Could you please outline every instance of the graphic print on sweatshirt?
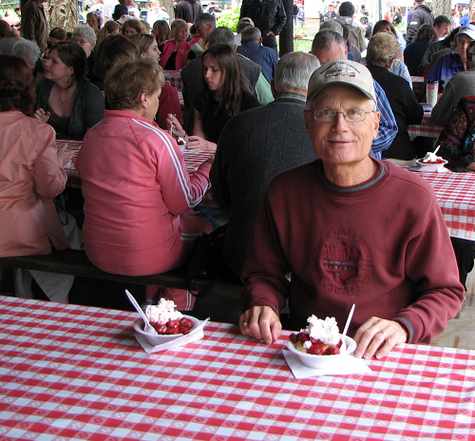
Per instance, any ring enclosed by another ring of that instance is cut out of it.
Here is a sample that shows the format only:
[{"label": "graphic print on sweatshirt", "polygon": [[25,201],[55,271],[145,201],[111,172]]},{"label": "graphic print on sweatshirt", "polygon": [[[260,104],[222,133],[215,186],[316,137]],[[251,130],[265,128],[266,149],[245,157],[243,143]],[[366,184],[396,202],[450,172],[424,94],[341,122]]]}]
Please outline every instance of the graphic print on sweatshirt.
[{"label": "graphic print on sweatshirt", "polygon": [[366,285],[371,273],[372,264],[370,258],[369,247],[364,241],[356,237],[354,231],[348,232],[340,231],[329,234],[322,242],[320,250],[317,250],[317,271],[320,282],[321,288],[327,292],[337,294],[355,295],[362,286]]}]

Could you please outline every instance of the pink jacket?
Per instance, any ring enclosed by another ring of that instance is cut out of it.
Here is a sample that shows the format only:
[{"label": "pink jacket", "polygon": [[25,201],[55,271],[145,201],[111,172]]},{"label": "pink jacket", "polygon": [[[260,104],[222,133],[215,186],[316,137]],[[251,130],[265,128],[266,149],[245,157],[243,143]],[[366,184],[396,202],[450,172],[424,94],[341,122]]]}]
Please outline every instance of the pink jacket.
[{"label": "pink jacket", "polygon": [[0,112],[0,256],[46,254],[51,251],[51,242],[58,248],[65,248],[64,237],[52,200],[63,191],[66,183],[66,176],[59,162],[55,139],[55,133],[51,126],[25,115],[19,111]]},{"label": "pink jacket", "polygon": [[169,40],[164,43],[163,53],[160,58],[160,64],[164,69],[170,57],[175,51],[177,52],[176,57],[175,66],[176,64],[176,70],[182,69],[185,65],[187,61],[188,53],[192,45],[188,42],[181,42],[177,49],[177,44],[175,40]]},{"label": "pink jacket", "polygon": [[184,164],[183,155],[173,139],[155,124],[131,111],[106,111],[104,120],[87,131],[77,164],[82,181],[82,189],[85,200],[84,240],[87,254],[95,265],[108,272],[127,275],[144,275],[166,271],[181,264],[184,256],[184,247],[181,237],[181,215],[199,203],[209,186],[210,162],[203,163],[196,172],[189,176]]}]

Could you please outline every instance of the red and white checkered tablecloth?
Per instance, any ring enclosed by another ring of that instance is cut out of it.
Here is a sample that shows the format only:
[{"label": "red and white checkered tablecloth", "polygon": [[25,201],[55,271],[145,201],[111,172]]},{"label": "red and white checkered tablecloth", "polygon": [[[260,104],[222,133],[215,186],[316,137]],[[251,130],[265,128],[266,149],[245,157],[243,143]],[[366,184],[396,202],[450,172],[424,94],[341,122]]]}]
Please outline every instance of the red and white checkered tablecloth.
[{"label": "red and white checkered tablecloth", "polygon": [[110,440],[281,440],[290,441],[313,440],[434,440],[467,441],[475,439],[475,351],[415,345],[404,345],[396,349],[383,361],[371,361],[372,374],[315,378],[295,380],[281,355],[283,340],[269,347],[238,335],[231,325],[210,323],[203,339],[176,351],[147,355],[130,335],[135,313],[0,297],[0,439],[47,440],[53,439]]},{"label": "red and white checkered tablecloth", "polygon": [[[75,162],[82,146],[82,141],[64,140],[56,140],[58,151],[65,150],[71,152],[72,156],[72,160],[65,164],[64,167],[67,174],[71,177],[79,177],[78,172],[75,166]],[[185,149],[183,152],[185,164],[189,173],[197,170],[198,167],[205,161],[214,157],[213,153],[196,150]]]},{"label": "red and white checkered tablecloth", "polygon": [[430,118],[431,112],[425,112],[421,124],[413,125],[408,125],[408,134],[411,140],[415,139],[417,137],[438,138],[443,128],[444,127],[434,125],[430,123]]},{"label": "red and white checkered tablecloth", "polygon": [[475,240],[475,173],[468,172],[464,173],[455,173],[451,172],[439,173],[426,173],[418,172],[420,176],[430,183],[433,189],[442,211],[443,215],[451,236],[471,240]]}]

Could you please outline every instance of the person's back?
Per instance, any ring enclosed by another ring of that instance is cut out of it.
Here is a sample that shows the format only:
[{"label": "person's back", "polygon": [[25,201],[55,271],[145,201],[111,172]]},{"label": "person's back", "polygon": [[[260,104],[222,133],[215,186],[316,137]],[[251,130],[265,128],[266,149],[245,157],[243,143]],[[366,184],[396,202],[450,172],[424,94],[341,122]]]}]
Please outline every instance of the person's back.
[{"label": "person's back", "polygon": [[439,99],[431,114],[431,122],[434,124],[443,126],[448,123],[461,99],[465,96],[475,96],[475,70],[467,70],[469,71],[458,72],[448,83],[443,94]]},{"label": "person's back", "polygon": [[243,0],[240,12],[240,18],[244,17],[248,17],[252,19],[255,26],[261,30],[263,38],[263,44],[268,47],[275,48],[277,47],[276,39],[275,36],[281,32],[285,25],[287,18],[285,10],[283,5],[282,0],[261,0],[257,1],[253,0]]},{"label": "person's back", "polygon": [[278,58],[276,51],[261,44],[261,33],[259,29],[254,27],[246,29],[242,32],[242,44],[237,49],[238,53],[248,58],[261,66],[262,72],[266,79],[270,82],[272,81],[277,64]]},{"label": "person's back", "polygon": [[46,205],[42,200],[52,199],[64,189],[66,181],[66,177],[59,163],[55,142],[54,130],[47,125],[16,111],[0,112],[0,124],[2,128],[0,132],[0,226],[0,255],[6,256],[36,254],[45,254],[50,252],[51,248],[45,216],[47,211]]},{"label": "person's back", "polygon": [[383,153],[384,158],[394,158],[407,160],[415,158],[416,152],[410,140],[407,130],[409,124],[418,124],[422,120],[423,114],[422,106],[419,105],[414,94],[405,80],[399,76],[382,67],[367,65],[373,77],[383,89],[389,101],[398,125],[398,134],[388,150]]},{"label": "person's back", "polygon": [[188,23],[195,23],[197,19],[202,12],[201,4],[195,0],[180,0],[175,7],[175,19],[182,19]]},{"label": "person's back", "polygon": [[348,1],[341,3],[339,10],[339,17],[335,18],[345,27],[348,34],[345,38],[350,46],[355,47],[359,52],[363,52],[366,48],[366,43],[364,37],[364,31],[361,27],[357,26],[353,23],[353,18],[355,11],[354,7],[352,3]]},{"label": "person's back", "polygon": [[430,41],[424,40],[419,40],[413,42],[408,45],[404,51],[404,61],[409,71],[412,76],[416,76],[423,75],[423,70],[421,65],[421,61],[424,55],[430,44]]},{"label": "person's back", "polygon": [[[125,111],[108,111],[103,121],[87,132],[78,165],[82,180],[82,188],[85,199],[85,217],[84,234],[86,251],[92,262],[102,269],[111,272],[131,275],[156,273],[166,270],[178,262],[184,250],[180,239],[181,231],[179,212],[174,211],[172,187],[180,188],[180,182],[186,185],[186,178],[175,182],[174,174],[184,175],[183,157],[177,152],[178,148],[169,135],[151,123]],[[170,158],[174,158],[173,167]],[[183,191],[191,192],[185,187]]]},{"label": "person's back", "polygon": [[252,236],[253,224],[257,211],[273,178],[283,172],[315,160],[315,154],[304,127],[303,112],[305,104],[305,94],[290,93],[289,84],[301,82],[299,87],[304,91],[310,75],[319,63],[311,54],[293,53],[282,57],[274,80],[280,95],[274,103],[245,112],[232,119],[222,132],[211,174],[213,193],[220,206],[229,214],[230,218],[225,237],[224,256],[236,275],[240,274],[246,249],[246,245]]},{"label": "person's back", "polygon": [[413,11],[410,11],[408,15],[408,22],[407,26],[406,39],[407,43],[411,43],[415,38],[418,30],[422,25],[426,24],[433,25],[434,18],[430,9],[424,4],[424,0],[415,0],[416,5]]}]

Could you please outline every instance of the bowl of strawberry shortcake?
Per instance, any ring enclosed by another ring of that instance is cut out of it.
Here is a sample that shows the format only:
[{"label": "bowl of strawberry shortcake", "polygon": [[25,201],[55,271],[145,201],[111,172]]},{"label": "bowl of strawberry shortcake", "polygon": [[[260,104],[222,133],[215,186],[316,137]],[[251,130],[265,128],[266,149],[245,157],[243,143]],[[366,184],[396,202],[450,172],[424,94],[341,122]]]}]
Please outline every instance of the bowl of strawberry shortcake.
[{"label": "bowl of strawberry shortcake", "polygon": [[341,363],[341,357],[352,354],[355,350],[357,345],[353,339],[347,336],[343,337],[339,330],[337,323],[334,317],[327,317],[323,320],[311,315],[307,320],[307,326],[296,333],[292,333],[289,338],[287,348],[298,357],[303,364],[312,368],[327,368]]}]

